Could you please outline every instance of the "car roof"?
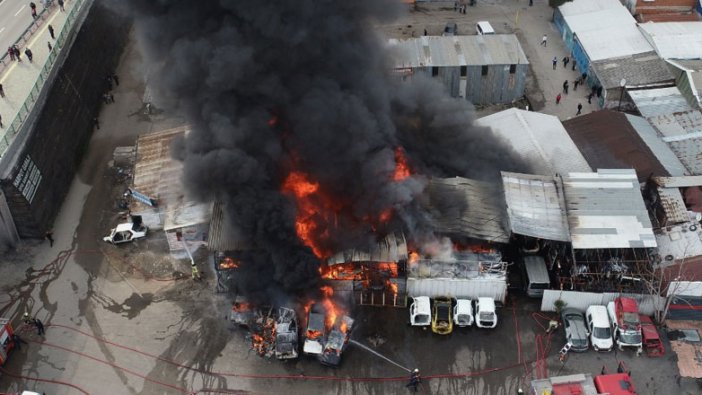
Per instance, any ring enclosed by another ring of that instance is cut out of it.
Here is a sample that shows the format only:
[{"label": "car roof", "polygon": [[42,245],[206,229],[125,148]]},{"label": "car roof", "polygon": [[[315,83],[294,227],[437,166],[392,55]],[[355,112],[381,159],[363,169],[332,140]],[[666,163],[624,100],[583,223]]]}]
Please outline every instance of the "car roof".
[{"label": "car roof", "polygon": [[592,316],[592,322],[595,326],[610,327],[607,310],[604,306],[598,305],[595,305],[588,307],[587,314]]},{"label": "car roof", "polygon": [[479,305],[481,310],[495,310],[495,303],[493,298],[485,297],[479,297],[478,300]]},{"label": "car roof", "polygon": [[414,301],[418,311],[425,314],[430,314],[430,301],[429,297],[424,296],[420,296],[418,297],[414,297]]},{"label": "car roof", "polygon": [[464,299],[458,299],[456,303],[456,307],[457,311],[459,314],[464,313],[468,313],[472,311],[472,305],[470,300]]},{"label": "car roof", "polygon": [[[621,297],[617,298],[620,304],[621,302],[622,309],[626,312],[631,312],[638,313],[638,308],[636,300],[632,298],[626,297]],[[616,305],[616,300],[615,301],[615,307]]]},{"label": "car roof", "polygon": [[121,223],[123,224],[118,224],[116,228],[115,229],[117,232],[128,231],[132,229],[133,228],[133,224],[131,223]]}]

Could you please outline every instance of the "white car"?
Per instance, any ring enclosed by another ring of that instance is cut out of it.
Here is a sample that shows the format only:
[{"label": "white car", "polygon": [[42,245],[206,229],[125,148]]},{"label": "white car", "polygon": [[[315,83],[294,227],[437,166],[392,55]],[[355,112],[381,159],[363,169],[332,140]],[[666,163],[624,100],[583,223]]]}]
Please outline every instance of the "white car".
[{"label": "white car", "polygon": [[474,321],[472,304],[471,300],[467,299],[457,299],[456,304],[454,308],[454,313],[453,318],[455,326],[463,327],[467,327],[472,325]]},{"label": "white car", "polygon": [[476,325],[480,328],[495,328],[497,324],[496,306],[493,298],[487,297],[480,297],[476,303],[476,310],[475,319]]},{"label": "white car", "polygon": [[140,216],[132,216],[132,222],[124,223],[117,225],[117,227],[112,229],[109,235],[103,238],[104,241],[114,244],[120,244],[134,241],[134,240],[146,237],[148,229],[148,227],[144,225]]},{"label": "white car", "polygon": [[611,351],[614,345],[612,338],[612,333],[607,310],[604,306],[596,305],[592,305],[586,311],[586,319],[591,343],[595,351]]},{"label": "white car", "polygon": [[413,326],[429,326],[431,323],[431,314],[430,301],[429,297],[422,296],[412,298],[413,302],[410,306],[410,324]]}]

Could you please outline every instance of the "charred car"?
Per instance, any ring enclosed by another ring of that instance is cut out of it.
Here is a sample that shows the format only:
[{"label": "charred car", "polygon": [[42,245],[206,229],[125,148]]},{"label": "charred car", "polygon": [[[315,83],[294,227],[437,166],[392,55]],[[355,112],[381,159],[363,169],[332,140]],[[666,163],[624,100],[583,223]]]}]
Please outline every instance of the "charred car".
[{"label": "charred car", "polygon": [[247,300],[240,296],[237,296],[234,301],[232,305],[232,309],[230,313],[230,321],[239,326],[244,327],[248,327],[253,320],[254,316],[254,312],[250,303],[247,302]]},{"label": "charred car", "polygon": [[131,222],[119,224],[116,228],[111,229],[109,236],[102,237],[104,241],[114,244],[121,244],[134,241],[134,240],[147,237],[148,227],[143,224],[142,217],[137,215],[131,216]]},{"label": "charred car", "polygon": [[329,366],[338,366],[341,361],[341,355],[348,345],[350,333],[354,322],[354,320],[347,316],[343,316],[340,323],[332,328],[326,340],[323,352],[317,357],[322,364]]},{"label": "charred car", "polygon": [[293,359],[298,357],[298,328],[296,315],[295,311],[289,308],[284,308],[282,307],[278,309],[278,317],[275,329],[275,357],[278,359]]},{"label": "charred car", "polygon": [[307,329],[305,333],[305,341],[303,347],[303,352],[308,355],[318,355],[322,354],[324,347],[326,327],[325,326],[325,312],[322,306],[314,303],[310,308],[307,321]]}]

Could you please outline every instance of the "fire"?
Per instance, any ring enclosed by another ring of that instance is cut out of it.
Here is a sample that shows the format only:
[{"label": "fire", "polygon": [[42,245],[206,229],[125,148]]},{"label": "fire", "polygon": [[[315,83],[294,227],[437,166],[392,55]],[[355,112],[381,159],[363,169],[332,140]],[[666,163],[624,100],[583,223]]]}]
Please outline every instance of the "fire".
[{"label": "fire", "polygon": [[377,268],[379,271],[386,272],[393,278],[397,278],[398,276],[398,267],[397,263],[393,262],[382,262],[377,264]]},{"label": "fire", "polygon": [[419,262],[420,257],[418,253],[416,252],[410,252],[409,254],[409,258],[408,262],[411,264],[415,264]]},{"label": "fire", "polygon": [[329,297],[333,296],[334,291],[333,290],[330,286],[323,286],[322,285],[321,290],[323,294],[326,298],[331,298]]},{"label": "fire", "polygon": [[347,333],[348,329],[348,325],[347,324],[343,319],[339,329],[342,333]]},{"label": "fire", "polygon": [[266,346],[265,345],[264,338],[261,336],[257,334],[253,334],[252,337],[252,349],[260,355],[264,355],[265,353]]},{"label": "fire", "polygon": [[248,303],[234,303],[232,309],[233,311],[242,312],[250,311],[251,309],[251,305]]},{"label": "fire", "polygon": [[229,257],[226,257],[220,261],[219,265],[218,265],[220,270],[232,269],[237,268],[239,267],[239,263],[233,259]]},{"label": "fire", "polygon": [[332,328],[338,316],[337,308],[334,304],[328,297],[323,300],[323,304],[326,310],[326,315],[325,326],[328,328]]},{"label": "fire", "polygon": [[392,282],[388,279],[386,281],[386,286],[391,290],[393,294],[397,295],[398,293],[398,285]]},{"label": "fire", "polygon": [[393,176],[393,180],[397,182],[403,180],[407,178],[411,175],[410,169],[406,159],[404,151],[400,146],[395,149],[395,170]]},{"label": "fire", "polygon": [[311,340],[319,338],[322,336],[322,333],[318,331],[310,330],[308,330],[307,333],[306,337]]},{"label": "fire", "polygon": [[311,248],[316,257],[322,258],[324,255],[322,250],[318,245],[318,241],[316,237],[318,226],[314,216],[323,211],[312,197],[319,192],[319,184],[309,180],[307,175],[301,172],[292,171],[285,180],[282,187],[283,191],[295,195],[297,205],[296,228],[296,233],[303,243]]},{"label": "fire", "polygon": [[360,279],[360,273],[357,272],[356,265],[353,263],[346,263],[344,264],[337,264],[329,266],[326,265],[320,266],[319,271],[320,274],[323,279],[344,280],[353,280]]}]

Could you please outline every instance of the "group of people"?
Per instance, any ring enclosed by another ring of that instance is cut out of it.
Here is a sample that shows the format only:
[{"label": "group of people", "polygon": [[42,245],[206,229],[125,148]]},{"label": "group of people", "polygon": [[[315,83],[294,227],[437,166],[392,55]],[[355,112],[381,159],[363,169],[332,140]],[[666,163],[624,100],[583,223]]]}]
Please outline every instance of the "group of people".
[{"label": "group of people", "polygon": [[107,74],[105,78],[106,82],[107,91],[103,95],[103,100],[105,104],[113,103],[115,102],[113,94],[111,92],[114,86],[119,86],[119,77],[115,74]]},{"label": "group of people", "polygon": [[[16,61],[20,62],[22,61],[21,56],[21,52],[17,45],[16,44],[8,47],[7,52],[10,57],[11,61]],[[31,50],[32,49],[26,48],[24,52],[28,59],[30,63],[33,61],[33,54]]]}]

